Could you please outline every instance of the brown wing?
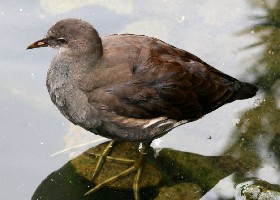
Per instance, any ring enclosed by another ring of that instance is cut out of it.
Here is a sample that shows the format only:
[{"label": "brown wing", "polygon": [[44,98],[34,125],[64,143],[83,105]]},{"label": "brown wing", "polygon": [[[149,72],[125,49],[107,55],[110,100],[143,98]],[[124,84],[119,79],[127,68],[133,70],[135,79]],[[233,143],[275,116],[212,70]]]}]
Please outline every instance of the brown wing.
[{"label": "brown wing", "polygon": [[[157,39],[140,36],[135,36],[131,35],[131,41],[127,42],[129,38],[126,34],[126,41],[119,41],[123,46],[117,47],[115,42],[112,47],[118,48],[119,58],[122,62],[119,66],[121,71],[117,73],[114,79],[119,80],[117,84],[111,83],[102,87],[93,92],[94,100],[98,96],[101,103],[105,105],[107,109],[119,115],[133,118],[150,119],[162,116],[177,120],[186,120],[193,121],[227,103],[238,99],[251,97],[256,91],[244,90],[249,84],[243,83],[217,70],[190,53],[167,44]],[[123,51],[124,45],[128,46],[127,50],[132,49],[133,53],[137,55],[136,58],[127,57],[128,52]],[[122,63],[130,63],[131,66],[127,66]],[[246,91],[249,94],[242,94]],[[132,46],[127,45],[128,42]],[[126,71],[129,67],[129,72]],[[125,62],[126,59],[130,61]]]}]

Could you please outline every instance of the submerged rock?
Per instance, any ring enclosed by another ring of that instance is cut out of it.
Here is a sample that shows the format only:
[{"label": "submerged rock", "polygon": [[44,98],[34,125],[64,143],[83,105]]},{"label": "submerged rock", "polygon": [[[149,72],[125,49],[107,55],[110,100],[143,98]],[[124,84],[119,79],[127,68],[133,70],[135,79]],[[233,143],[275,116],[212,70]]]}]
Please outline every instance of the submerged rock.
[{"label": "submerged rock", "polygon": [[[79,156],[70,161],[75,169],[76,173],[80,174],[83,177],[90,181],[92,180],[92,176],[99,158],[99,156],[107,146],[109,142],[106,142],[90,149],[85,152]],[[147,187],[154,187],[158,185],[161,179],[161,172],[151,163],[155,161],[155,159],[153,156],[149,156],[149,157],[145,163],[144,169],[141,178],[140,185],[139,183],[140,188]],[[129,164],[119,163],[121,162],[109,161],[107,160],[103,165],[101,170],[99,174],[94,181],[95,184],[98,184],[122,172],[127,169],[133,165],[133,163]],[[132,161],[137,158],[138,154],[138,146],[136,143],[122,142],[116,144],[113,148],[110,157],[114,158],[123,159],[128,159]],[[131,189],[133,185],[134,177],[136,173],[135,172],[121,179],[106,187],[118,189]],[[148,155],[154,155],[151,151]],[[152,151],[152,148],[149,149]]]},{"label": "submerged rock", "polygon": [[[215,186],[220,180],[238,170],[240,163],[228,156],[205,156],[169,149],[163,149],[159,151],[150,147],[140,183],[140,199],[151,200],[179,199],[183,196],[185,200],[191,199],[195,200],[200,198]],[[133,199],[133,183],[135,173],[131,174],[124,178],[117,181],[116,182],[86,196],[82,196],[96,185],[111,177],[116,175],[132,166],[133,160],[137,158],[139,150],[138,143],[120,142],[113,147],[109,160],[113,158],[124,158],[130,160],[130,164],[126,164],[118,162],[106,161],[103,166],[99,174],[93,182],[92,178],[99,156],[108,143],[104,143],[89,149],[67,163],[58,170],[50,174],[38,187],[33,195],[32,200],[46,200],[50,199],[55,200],[75,200],[79,199],[88,200],[94,199],[103,200],[114,200]]]},{"label": "submerged rock", "polygon": [[271,184],[265,181],[259,179],[255,179],[253,180],[248,181],[238,184],[236,187],[236,195],[235,195],[237,200],[280,200],[280,187],[279,185]]},{"label": "submerged rock", "polygon": [[167,187],[166,186],[159,189],[159,193],[155,200],[183,200],[181,199],[188,200],[196,200],[200,199],[202,191],[200,187],[198,185],[190,183],[180,183],[173,186]]}]

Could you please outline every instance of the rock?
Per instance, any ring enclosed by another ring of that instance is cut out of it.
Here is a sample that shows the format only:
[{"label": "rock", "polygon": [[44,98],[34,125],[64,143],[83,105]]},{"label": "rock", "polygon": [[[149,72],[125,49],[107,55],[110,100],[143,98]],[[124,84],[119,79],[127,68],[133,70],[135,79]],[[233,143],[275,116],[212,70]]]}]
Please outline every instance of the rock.
[{"label": "rock", "polygon": [[[71,161],[71,163],[75,169],[78,174],[90,181],[91,181],[99,156],[103,150],[105,149],[109,142],[106,142],[90,149],[85,152]],[[142,174],[140,184],[140,188],[147,187],[154,187],[158,185],[161,179],[161,172],[151,163],[154,159],[153,156],[153,152],[149,152],[149,158],[146,163]],[[111,161],[106,161],[103,166],[99,174],[94,182],[96,185],[122,172],[132,166],[132,164],[127,164],[119,163]],[[134,143],[124,142],[120,142],[115,145],[112,150],[111,157],[116,158],[123,158],[133,160],[137,158],[138,152],[138,145]],[[134,177],[136,173],[135,172],[122,179],[117,181],[111,185],[106,187],[121,189],[131,189],[133,185]]]},{"label": "rock", "polygon": [[159,189],[159,193],[155,200],[183,200],[181,199],[188,200],[196,200],[200,199],[202,191],[202,190],[198,185],[190,183],[181,183],[170,187],[166,187],[166,186]]},{"label": "rock", "polygon": [[245,200],[280,200],[280,187],[279,185],[271,184],[265,181],[259,179],[256,179],[248,181],[238,184],[236,187],[236,199]]}]

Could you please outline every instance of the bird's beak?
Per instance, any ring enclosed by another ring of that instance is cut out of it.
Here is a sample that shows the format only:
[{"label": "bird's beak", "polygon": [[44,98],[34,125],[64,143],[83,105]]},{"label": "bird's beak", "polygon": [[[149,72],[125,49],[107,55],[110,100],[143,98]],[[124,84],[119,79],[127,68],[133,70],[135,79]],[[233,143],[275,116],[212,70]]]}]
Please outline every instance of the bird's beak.
[{"label": "bird's beak", "polygon": [[30,44],[27,48],[27,49],[31,49],[36,48],[45,47],[49,45],[49,39],[48,38],[44,38],[42,39],[37,41],[32,44]]}]

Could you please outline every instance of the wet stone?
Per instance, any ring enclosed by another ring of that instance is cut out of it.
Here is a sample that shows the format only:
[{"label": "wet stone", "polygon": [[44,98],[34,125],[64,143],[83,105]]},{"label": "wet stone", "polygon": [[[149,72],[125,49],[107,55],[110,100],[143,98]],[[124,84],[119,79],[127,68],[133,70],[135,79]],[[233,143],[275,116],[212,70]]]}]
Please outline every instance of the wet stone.
[{"label": "wet stone", "polygon": [[170,187],[164,187],[160,188],[158,196],[154,199],[157,200],[171,200],[169,199],[176,200],[183,200],[181,199],[188,200],[196,200],[200,199],[202,190],[198,185],[190,183],[181,183]]},{"label": "wet stone", "polygon": [[[71,163],[75,169],[76,173],[83,177],[89,181],[91,181],[97,163],[100,155],[107,146],[109,142],[106,142],[90,149],[85,152],[71,161]],[[161,179],[161,173],[152,163],[154,159],[153,156],[153,152],[149,152],[147,160],[145,163],[144,169],[139,184],[140,188],[152,187],[156,187],[159,183]],[[114,176],[119,174],[127,169],[133,165],[129,164],[120,163],[113,161],[107,161],[103,165],[101,170],[98,176],[93,180],[96,185]],[[139,151],[138,148],[138,144],[134,143],[124,142],[118,142],[113,148],[109,156],[116,158],[123,158],[132,160],[136,159]],[[135,172],[121,179],[106,187],[117,189],[132,189],[134,179],[136,172]],[[152,148],[149,149],[152,151]]]},{"label": "wet stone", "polygon": [[[195,199],[199,199],[215,186],[221,179],[228,176],[238,170],[240,165],[236,160],[228,156],[204,156],[186,152],[163,148],[154,150],[151,147],[147,155],[147,160],[143,174],[140,180],[140,189],[139,194],[141,200],[164,199]],[[104,164],[94,183],[91,178],[96,166],[100,153],[106,148],[108,143],[104,143],[92,148],[67,163],[58,170],[50,174],[37,188],[32,200],[42,199],[63,200],[61,199],[74,200],[80,199],[87,200],[95,199],[104,200],[115,199],[113,200],[134,199],[132,190],[135,173],[121,179],[114,183],[86,196],[83,195],[97,184],[120,173],[129,168],[133,164],[128,164],[116,163],[109,161]],[[135,159],[139,151],[138,144],[125,142],[121,143],[116,143],[112,150],[111,156],[117,158]],[[157,151],[156,158],[153,157]]]},{"label": "wet stone", "polygon": [[198,184],[202,189],[204,194],[216,185],[219,181],[233,173],[237,171],[241,164],[233,158],[229,156],[204,156],[196,154],[186,152],[182,152],[170,149],[162,149],[159,153],[157,160],[168,175],[172,177],[173,181],[184,181],[191,182]]},{"label": "wet stone", "polygon": [[236,187],[236,198],[240,199],[249,200],[280,200],[280,186],[275,184],[272,184],[262,180],[258,179],[254,179],[238,184]]}]

